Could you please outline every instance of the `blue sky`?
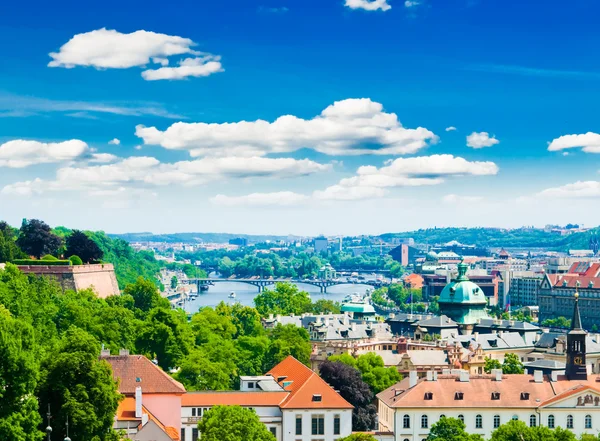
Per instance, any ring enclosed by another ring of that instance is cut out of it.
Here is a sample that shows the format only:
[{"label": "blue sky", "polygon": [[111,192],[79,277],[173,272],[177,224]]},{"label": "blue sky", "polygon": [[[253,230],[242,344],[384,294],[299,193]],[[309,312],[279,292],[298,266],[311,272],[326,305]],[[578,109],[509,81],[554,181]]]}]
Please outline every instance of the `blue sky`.
[{"label": "blue sky", "polygon": [[111,231],[221,231],[245,233],[344,234],[378,233],[434,226],[517,226],[575,222],[596,226],[600,193],[597,104],[600,97],[600,60],[594,55],[600,42],[596,21],[600,5],[592,0],[553,1],[431,0],[415,1],[371,0],[249,0],[224,2],[40,2],[0,4],[0,43],[3,59],[0,75],[0,216],[17,225],[23,217],[40,217],[52,224]]}]

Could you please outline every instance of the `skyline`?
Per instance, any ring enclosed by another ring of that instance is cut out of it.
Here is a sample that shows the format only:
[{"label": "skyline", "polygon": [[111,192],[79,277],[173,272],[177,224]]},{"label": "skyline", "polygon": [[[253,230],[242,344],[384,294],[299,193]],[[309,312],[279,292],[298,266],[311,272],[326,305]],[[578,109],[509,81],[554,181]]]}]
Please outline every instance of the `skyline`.
[{"label": "skyline", "polygon": [[140,15],[138,1],[119,6],[119,17],[109,13],[118,3],[110,1],[96,10],[66,3],[57,6],[34,2],[38,14],[27,14],[22,4],[0,5],[2,46],[6,65],[0,73],[0,207],[4,219],[17,226],[22,218],[41,218],[52,224],[118,233],[148,231],[159,233],[193,231],[310,236],[376,234],[446,226],[518,227],[524,225],[580,223],[595,227],[599,210],[592,208],[600,195],[600,181],[595,156],[600,150],[593,105],[599,99],[600,65],[589,55],[600,39],[590,31],[600,7],[589,0],[576,0],[567,8],[555,1],[541,8],[532,0],[523,2],[338,0],[328,2],[281,0],[167,6],[145,1],[148,13]]}]

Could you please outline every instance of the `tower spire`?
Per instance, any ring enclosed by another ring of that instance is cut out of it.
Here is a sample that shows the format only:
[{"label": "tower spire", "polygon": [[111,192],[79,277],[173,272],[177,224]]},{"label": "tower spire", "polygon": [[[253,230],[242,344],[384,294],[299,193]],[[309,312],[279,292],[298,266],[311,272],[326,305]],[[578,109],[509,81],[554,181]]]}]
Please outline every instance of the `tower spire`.
[{"label": "tower spire", "polygon": [[579,295],[578,290],[580,283],[578,280],[576,283],[576,291],[574,297],[575,297],[574,306],[573,316],[571,324],[571,330],[582,330],[581,320],[578,302]]}]

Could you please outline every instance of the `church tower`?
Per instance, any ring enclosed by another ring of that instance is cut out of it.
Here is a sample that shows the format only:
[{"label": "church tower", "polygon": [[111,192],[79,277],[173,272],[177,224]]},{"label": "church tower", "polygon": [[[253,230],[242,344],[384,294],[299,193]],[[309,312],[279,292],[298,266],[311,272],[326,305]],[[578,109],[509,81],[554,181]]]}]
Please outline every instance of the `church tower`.
[{"label": "church tower", "polygon": [[565,373],[569,380],[587,380],[586,351],[586,339],[587,333],[581,326],[581,321],[578,303],[579,294],[576,289],[575,298],[574,309],[570,332],[567,335],[567,356]]}]

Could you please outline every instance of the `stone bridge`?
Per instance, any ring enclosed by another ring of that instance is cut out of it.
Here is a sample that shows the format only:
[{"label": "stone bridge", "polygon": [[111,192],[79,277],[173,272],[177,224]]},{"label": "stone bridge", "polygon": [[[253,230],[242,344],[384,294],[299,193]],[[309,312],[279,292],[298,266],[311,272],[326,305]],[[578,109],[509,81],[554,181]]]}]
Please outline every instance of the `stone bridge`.
[{"label": "stone bridge", "polygon": [[[188,279],[189,283],[197,284],[198,292],[200,292],[200,287],[204,285],[212,285],[216,283],[246,283],[258,287],[258,292],[263,292],[265,287],[279,283],[287,282],[296,284],[301,283],[319,287],[321,293],[326,293],[328,288],[332,286],[349,284],[348,285],[356,284],[345,281],[329,280],[311,280],[284,278],[271,279],[251,278],[244,279],[242,278],[229,278],[225,279],[219,278],[204,278],[200,279]],[[363,281],[357,284],[376,286],[381,286],[382,282],[372,281]]]}]

